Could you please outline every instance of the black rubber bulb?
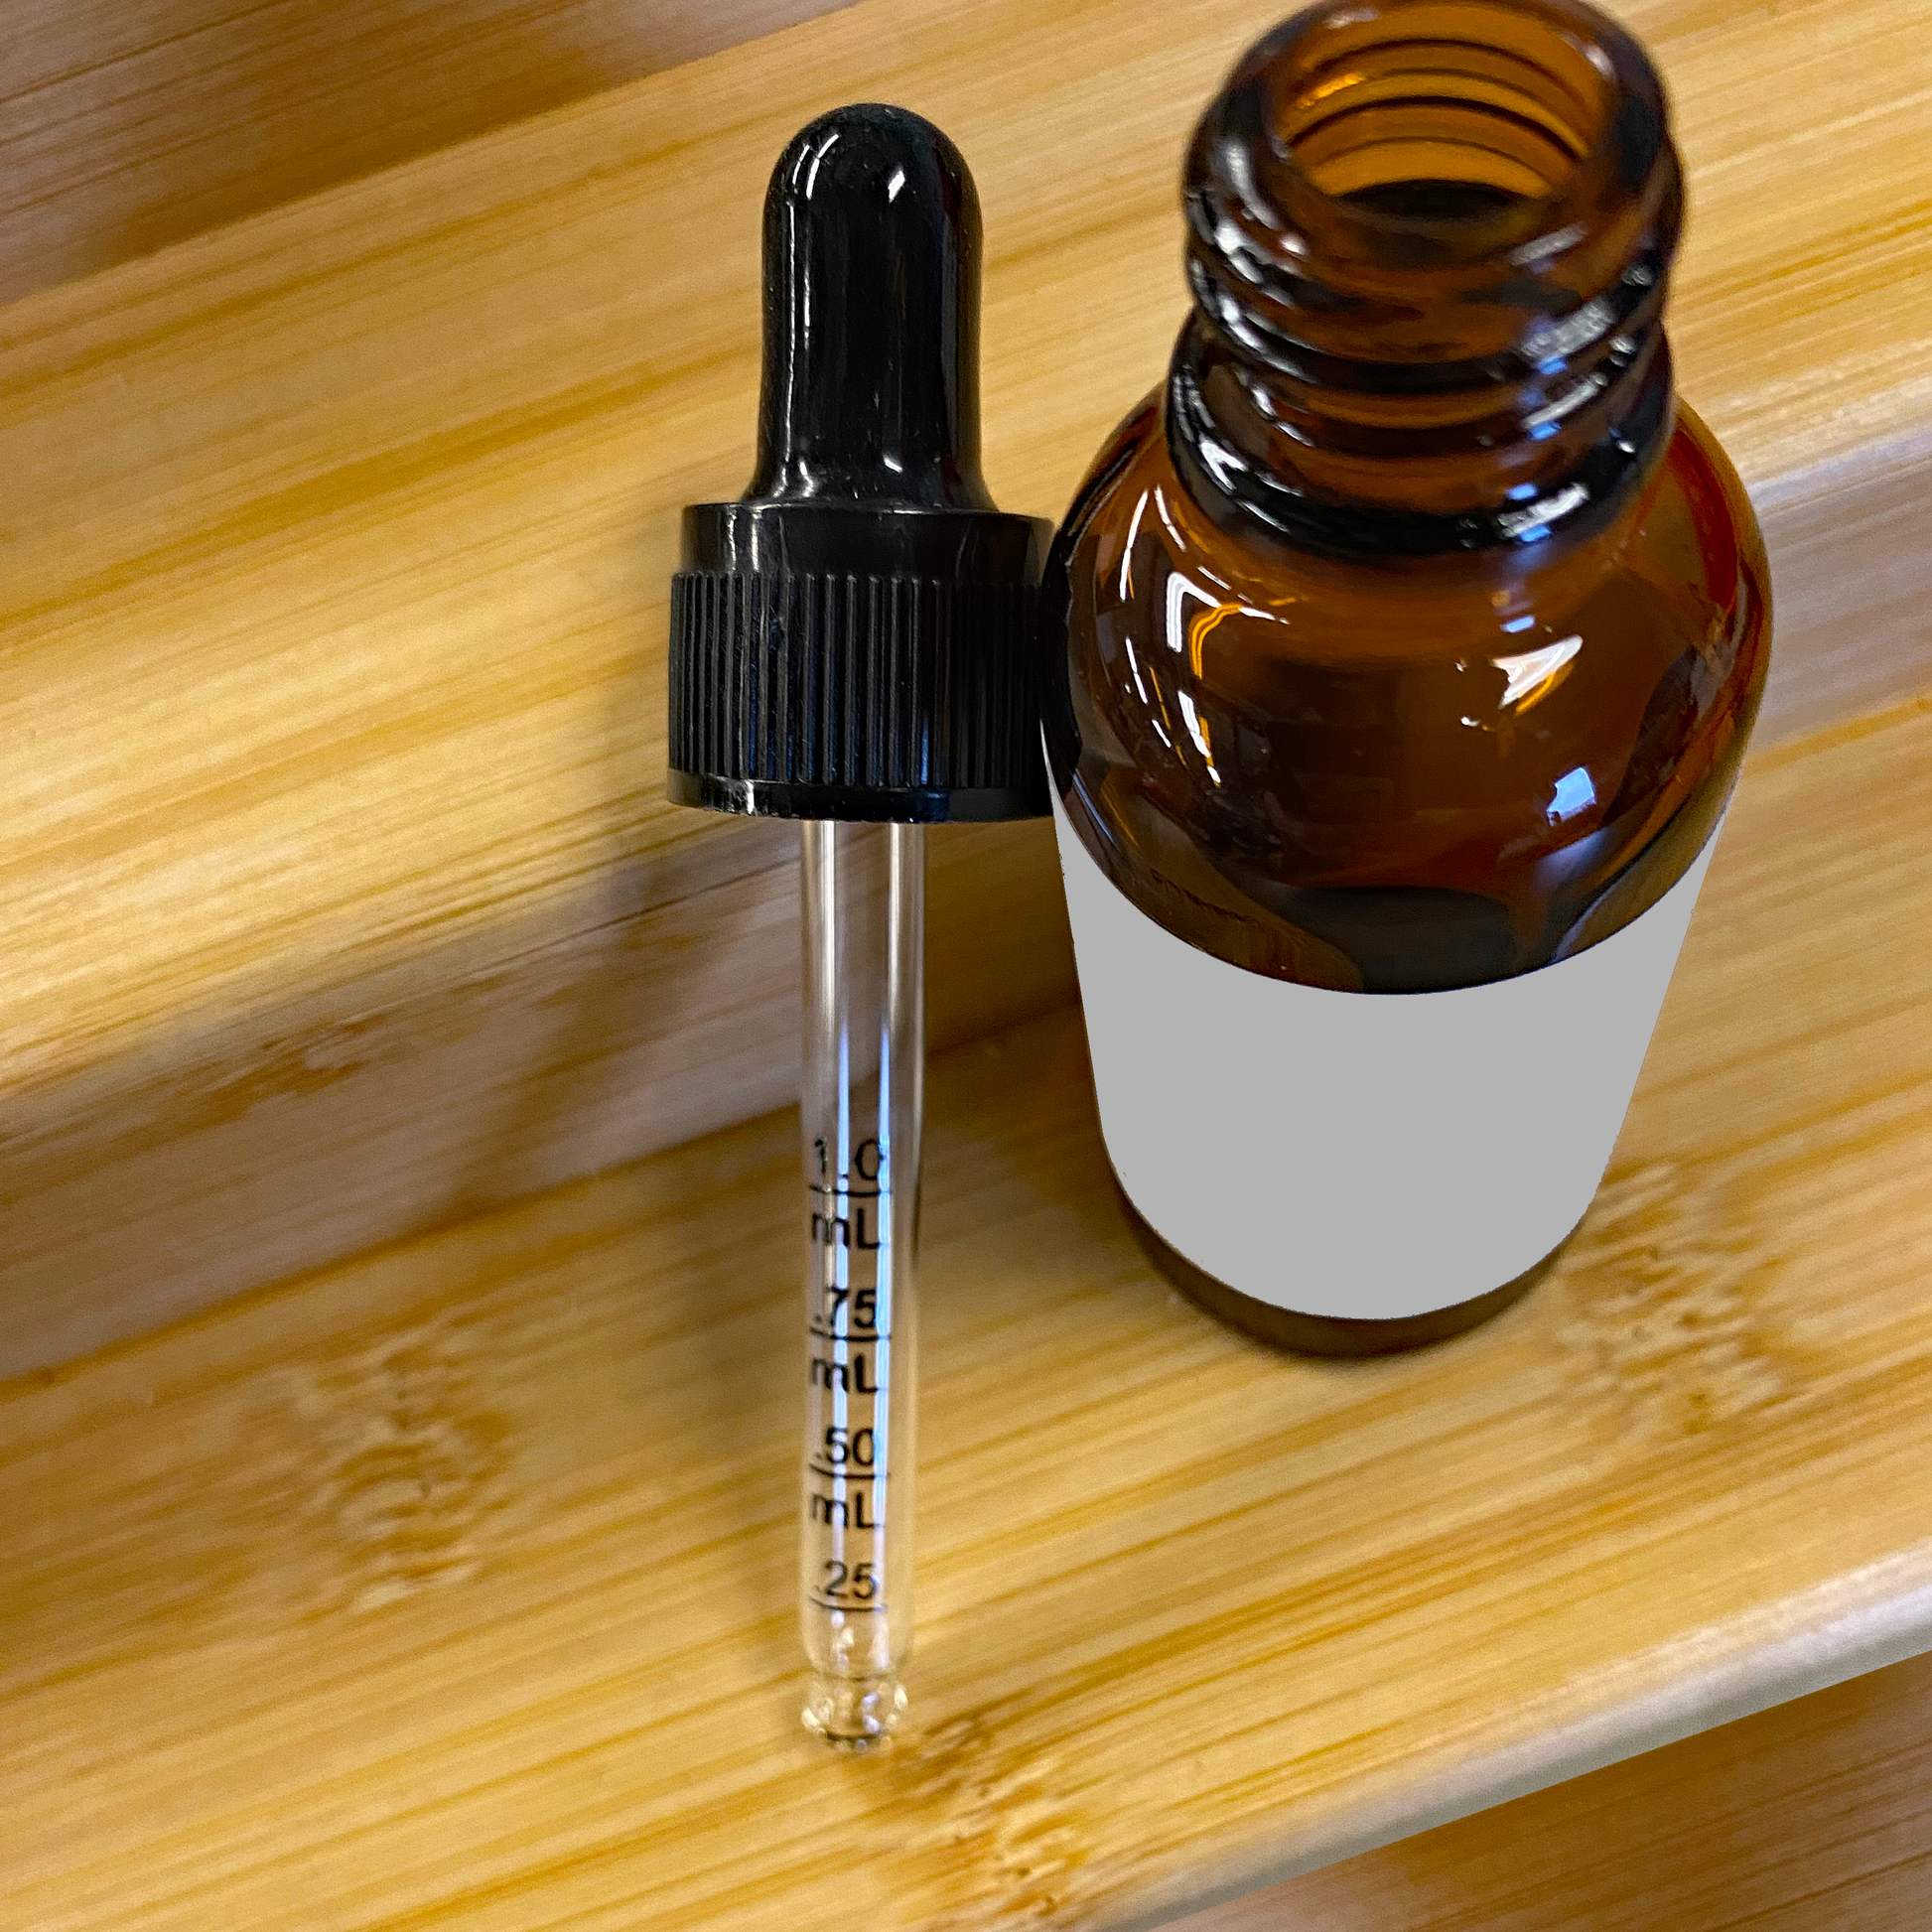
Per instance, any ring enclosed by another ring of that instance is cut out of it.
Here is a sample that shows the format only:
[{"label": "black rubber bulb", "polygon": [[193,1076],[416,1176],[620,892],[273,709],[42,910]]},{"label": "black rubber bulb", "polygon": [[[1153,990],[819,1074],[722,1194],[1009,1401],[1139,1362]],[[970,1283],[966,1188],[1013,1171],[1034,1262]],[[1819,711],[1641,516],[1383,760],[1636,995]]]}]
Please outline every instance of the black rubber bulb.
[{"label": "black rubber bulb", "polygon": [[919,823],[1041,816],[1049,809],[1034,674],[1036,590],[1051,525],[995,509],[980,473],[978,387],[980,213],[971,177],[959,152],[940,130],[900,107],[864,103],[812,121],[784,148],[771,177],[763,211],[763,356],[756,474],[743,499],[686,505],[670,610],[667,790],[675,801],[734,813],[827,820]]},{"label": "black rubber bulb", "polygon": [[860,103],[813,120],[788,145],[771,177],[763,214],[763,356],[757,469],[747,496],[751,501],[991,510],[993,506],[980,473],[978,390],[980,215],[972,179],[956,147],[937,128],[901,107]]}]

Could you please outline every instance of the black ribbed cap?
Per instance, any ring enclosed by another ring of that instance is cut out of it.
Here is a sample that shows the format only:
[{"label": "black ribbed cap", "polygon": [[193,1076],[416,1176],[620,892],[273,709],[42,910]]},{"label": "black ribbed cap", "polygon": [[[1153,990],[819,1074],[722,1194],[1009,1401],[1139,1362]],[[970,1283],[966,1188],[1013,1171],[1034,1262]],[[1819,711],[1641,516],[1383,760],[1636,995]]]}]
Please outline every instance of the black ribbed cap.
[{"label": "black ribbed cap", "polygon": [[979,212],[973,183],[957,150],[934,126],[898,107],[859,104],[820,117],[792,140],[773,173],[763,211],[763,363],[757,472],[743,500],[688,506],[671,602],[669,790],[673,801],[739,813],[841,820],[927,822],[1038,816],[1049,808],[1039,742],[1034,651],[1035,598],[1050,525],[995,510],[980,474],[978,405]]}]

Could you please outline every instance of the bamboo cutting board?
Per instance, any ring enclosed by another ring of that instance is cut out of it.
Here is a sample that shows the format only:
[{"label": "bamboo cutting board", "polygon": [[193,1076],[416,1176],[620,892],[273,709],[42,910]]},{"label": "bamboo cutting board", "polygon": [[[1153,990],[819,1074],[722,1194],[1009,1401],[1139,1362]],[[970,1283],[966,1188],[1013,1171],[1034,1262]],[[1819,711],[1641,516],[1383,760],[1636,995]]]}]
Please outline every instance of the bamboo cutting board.
[{"label": "bamboo cutting board", "polygon": [[[664,598],[679,503],[743,486],[755,397],[757,207],[775,152],[811,113],[857,95],[902,99],[954,133],[979,176],[988,229],[986,412],[990,477],[1006,507],[1055,514],[1103,432],[1158,374],[1180,308],[1175,167],[1189,119],[1268,13],[1238,0],[866,0],[860,6],[260,215],[0,310],[0,603],[7,758],[0,775],[6,1240],[0,1263],[0,1373],[21,1371],[783,1103],[794,1083],[793,883],[786,837],[673,811],[661,800]],[[1932,453],[1931,35],[1899,0],[1645,0],[1630,9],[1674,84],[1695,208],[1674,323],[1687,391],[1724,435],[1758,496],[1772,541],[1781,622],[1767,737],[1859,711],[1915,687],[1926,671],[1926,464]],[[1064,1001],[1072,990],[1049,838],[1037,825],[943,835],[935,855],[932,1004],[940,1041],[969,1039]]]},{"label": "bamboo cutting board", "polygon": [[[930,1089],[915,1703],[902,1743],[874,1761],[838,1758],[799,1729],[793,1610],[802,1211],[793,1115],[783,1112],[251,1298],[0,1395],[1,1922],[40,1932],[881,1932],[1142,1926],[1932,1646],[1932,704],[1756,759],[1732,813],[1605,1187],[1557,1275],[1517,1310],[1452,1346],[1370,1364],[1297,1363],[1248,1344],[1180,1305],[1147,1273],[1111,1202],[1075,1016],[1052,1014],[941,1061]],[[1820,1794],[1813,1846],[1890,1827],[1872,1862],[1925,1851],[1922,1804],[1876,1775]],[[1604,1932],[1726,1921],[1644,1919],[1644,1889],[1617,1872]],[[1557,1899],[1525,1931],[1571,1922]]]},{"label": "bamboo cutting board", "polygon": [[[1674,328],[1688,391],[1736,454],[1768,525],[1781,615],[1773,700],[1610,1175],[1575,1252],[1531,1302],[1462,1344],[1397,1363],[1312,1366],[1254,1351],[1166,1297],[1118,1226],[1092,1122],[1049,843],[1037,826],[941,835],[934,870],[934,1106],[917,1701],[902,1748],[873,1764],[830,1759],[792,1727],[793,1136],[787,1097],[795,996],[789,836],[662,806],[662,599],[678,502],[740,487],[749,465],[758,193],[782,139],[815,110],[866,93],[905,100],[962,141],[988,207],[988,466],[1006,506],[1053,514],[1108,424],[1158,371],[1178,308],[1173,172],[1186,122],[1267,10],[1145,0],[868,0],[852,11],[246,220],[0,311],[0,866],[10,920],[0,952],[0,1923],[47,1932],[925,1928],[1147,1925],[1206,1905],[1201,1930],[1689,1925],[1720,1911],[1805,1932],[1904,1932],[1925,1917],[1922,1712],[1924,1664],[1730,1729],[1380,1856],[1288,1875],[1932,1646],[1924,1285],[1932,1265],[1932,710],[1860,716],[1928,682],[1932,45],[1912,4],[1649,0],[1628,9],[1675,87],[1695,204]],[[190,174],[281,95],[249,86],[191,116],[178,90],[123,128]],[[478,45],[465,120],[390,75],[395,142],[499,116],[504,49]],[[1754,1877],[1740,1890],[1714,1765],[1753,1736],[1779,1758],[1747,1792]],[[35,19],[34,163],[69,99],[112,105]],[[294,140],[181,207],[264,206],[328,163]],[[494,33],[571,17],[640,47],[598,1],[466,6]],[[250,74],[291,81],[255,11],[201,12]],[[9,202],[41,243],[73,244],[26,176]],[[44,178],[104,208],[114,185],[76,165]],[[154,32],[202,0],[166,0],[113,32]],[[1590,1878],[1584,1845],[1657,1865]]]}]

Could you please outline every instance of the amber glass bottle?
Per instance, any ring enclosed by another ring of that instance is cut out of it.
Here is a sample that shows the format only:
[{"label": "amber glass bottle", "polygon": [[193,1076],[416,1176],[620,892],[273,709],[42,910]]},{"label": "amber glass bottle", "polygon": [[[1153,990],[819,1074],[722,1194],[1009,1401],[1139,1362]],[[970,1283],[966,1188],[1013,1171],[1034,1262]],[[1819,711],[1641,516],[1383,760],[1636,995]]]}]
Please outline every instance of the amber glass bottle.
[{"label": "amber glass bottle", "polygon": [[[1105,1133],[1140,1234],[1181,1286],[1232,1322],[1293,1347],[1367,1353],[1452,1334],[1504,1307],[1543,1273],[1601,1176],[1746,740],[1768,662],[1768,583],[1760,538],[1739,483],[1709,431],[1676,401],[1661,315],[1683,205],[1658,75],[1628,34],[1577,0],[1376,0],[1304,12],[1251,49],[1199,122],[1184,168],[1190,309],[1166,378],[1103,448],[1053,547],[1043,705]],[[1076,867],[1133,910],[1096,900]],[[1245,1247],[1217,1231],[1246,1216]]]}]

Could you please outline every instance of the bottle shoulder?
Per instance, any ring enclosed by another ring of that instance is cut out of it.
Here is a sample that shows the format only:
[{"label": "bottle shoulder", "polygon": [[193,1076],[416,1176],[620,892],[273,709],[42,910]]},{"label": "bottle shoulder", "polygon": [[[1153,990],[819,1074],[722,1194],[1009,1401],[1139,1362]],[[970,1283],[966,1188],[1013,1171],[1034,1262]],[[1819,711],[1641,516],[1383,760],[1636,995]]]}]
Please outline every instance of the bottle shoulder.
[{"label": "bottle shoulder", "polygon": [[[1722,812],[1768,665],[1769,600],[1763,545],[1742,486],[1710,430],[1683,408],[1653,476],[1618,523],[1584,543],[1367,565],[1312,557],[1218,521],[1188,494],[1170,455],[1158,391],[1124,422],[1099,457],[1055,546],[1051,592],[1065,619],[1064,689],[1047,693],[1057,778],[1116,881],[1172,926],[1178,892],[1183,915],[1244,928],[1209,948],[1285,976],[1342,985],[1459,984],[1530,969],[1614,931],[1675,883]],[[1636,886],[1624,875],[1668,833]]]},{"label": "bottle shoulder", "polygon": [[1257,526],[1230,526],[1195,501],[1168,450],[1163,392],[1157,389],[1123,420],[1093,463],[1058,535],[1059,561],[1090,584],[1095,614],[1137,606],[1165,618],[1169,580],[1181,580],[1184,621],[1198,629],[1192,609],[1208,614],[1210,631],[1230,619],[1253,618],[1271,626],[1266,632],[1242,635],[1240,656],[1257,652],[1369,673],[1386,664],[1426,664],[1493,643],[1504,656],[1509,638],[1587,617],[1609,596],[1663,612],[1693,600],[1733,601],[1743,575],[1768,603],[1763,543],[1749,499],[1715,435],[1681,400],[1661,461],[1646,486],[1616,525],[1586,544],[1370,562],[1329,559],[1272,540]]}]

